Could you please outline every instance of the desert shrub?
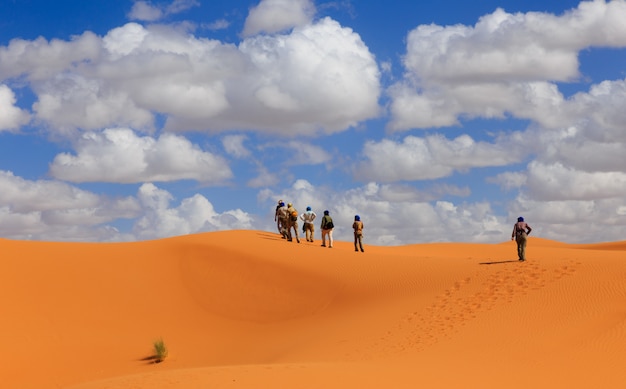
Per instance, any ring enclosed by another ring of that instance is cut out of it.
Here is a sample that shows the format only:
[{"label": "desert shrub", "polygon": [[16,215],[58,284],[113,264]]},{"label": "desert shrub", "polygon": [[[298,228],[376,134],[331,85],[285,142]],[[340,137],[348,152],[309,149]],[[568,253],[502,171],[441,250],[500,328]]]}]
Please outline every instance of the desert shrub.
[{"label": "desert shrub", "polygon": [[157,363],[163,362],[168,355],[168,350],[162,338],[153,343],[154,351],[154,362]]}]

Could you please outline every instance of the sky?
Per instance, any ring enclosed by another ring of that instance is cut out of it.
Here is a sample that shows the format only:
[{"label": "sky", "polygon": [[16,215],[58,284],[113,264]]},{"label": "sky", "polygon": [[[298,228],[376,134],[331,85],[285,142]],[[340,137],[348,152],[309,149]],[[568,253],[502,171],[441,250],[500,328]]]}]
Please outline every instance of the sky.
[{"label": "sky", "polygon": [[278,200],[292,203],[301,213],[309,205],[320,217],[326,209],[335,221],[334,239],[351,241],[354,215],[362,216],[365,244],[396,245],[431,242],[501,242],[509,240],[517,216],[524,216],[536,236],[572,243],[626,240],[626,22],[626,0],[567,1],[502,0],[427,2],[356,0],[210,0],[137,1],[127,0],[5,0],[0,3],[0,238],[27,240],[108,242],[148,240],[212,231],[240,229],[275,231],[274,212]]}]

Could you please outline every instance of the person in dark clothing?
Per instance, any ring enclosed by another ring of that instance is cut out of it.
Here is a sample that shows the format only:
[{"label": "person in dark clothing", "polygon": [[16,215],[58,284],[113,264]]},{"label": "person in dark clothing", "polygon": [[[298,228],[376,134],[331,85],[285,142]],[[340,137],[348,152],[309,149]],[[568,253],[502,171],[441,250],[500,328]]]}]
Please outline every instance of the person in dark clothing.
[{"label": "person in dark clothing", "polygon": [[524,218],[520,216],[514,226],[512,234],[512,240],[516,240],[517,244],[517,249],[519,261],[526,261],[526,252],[527,238],[530,233],[532,229],[524,220]]},{"label": "person in dark clothing", "polygon": [[282,232],[281,223],[281,219],[280,214],[281,216],[281,212],[280,210],[282,206],[284,206],[283,200],[278,200],[278,203],[276,207],[275,214],[275,221],[277,224],[278,233],[284,237],[284,235]]},{"label": "person in dark clothing", "polygon": [[[363,231],[364,225],[359,215],[355,215],[353,226],[352,225],[354,232],[354,243],[355,251],[358,252],[360,247],[360,252],[364,252],[362,241],[363,235]],[[357,248],[357,244],[358,242],[358,246]]]}]

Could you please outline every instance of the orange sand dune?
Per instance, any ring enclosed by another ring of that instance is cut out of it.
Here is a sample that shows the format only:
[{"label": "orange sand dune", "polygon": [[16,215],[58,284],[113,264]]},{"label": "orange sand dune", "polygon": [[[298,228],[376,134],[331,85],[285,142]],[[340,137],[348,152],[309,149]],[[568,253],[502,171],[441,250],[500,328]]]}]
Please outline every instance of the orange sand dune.
[{"label": "orange sand dune", "polygon": [[[585,245],[572,245],[530,237],[527,263],[516,262],[515,243],[487,244],[440,243],[387,247],[366,246],[366,253],[355,253],[351,242],[336,242],[333,249],[319,247],[319,242],[288,243],[272,233],[256,231],[227,231],[132,243],[59,243],[0,240],[1,263],[0,380],[5,388],[129,389],[134,388],[499,388],[619,388],[626,382],[626,242]],[[163,364],[151,363],[152,343],[161,337],[171,352]]]}]

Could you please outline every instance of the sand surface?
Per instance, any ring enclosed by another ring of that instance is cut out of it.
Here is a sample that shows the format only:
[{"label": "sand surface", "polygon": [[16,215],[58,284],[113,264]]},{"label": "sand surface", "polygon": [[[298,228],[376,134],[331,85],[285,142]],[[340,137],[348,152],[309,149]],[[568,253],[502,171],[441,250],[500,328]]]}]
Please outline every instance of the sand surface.
[{"label": "sand surface", "polygon": [[[495,244],[443,243],[385,247],[366,245],[366,253],[354,252],[352,242],[335,242],[334,249],[320,248],[320,242],[287,243],[274,233],[258,231],[224,231],[135,243],[64,243],[0,240],[0,380],[5,388],[32,389],[315,388],[623,388],[626,381],[626,242],[575,245],[529,237],[528,262],[517,262],[515,242]],[[153,341],[164,340],[170,354],[163,363],[153,363]]]}]

